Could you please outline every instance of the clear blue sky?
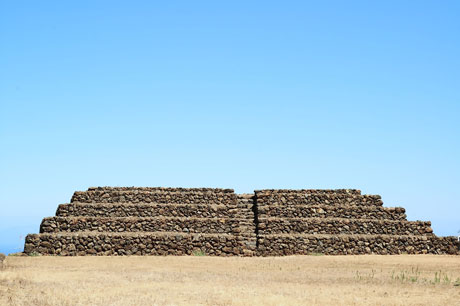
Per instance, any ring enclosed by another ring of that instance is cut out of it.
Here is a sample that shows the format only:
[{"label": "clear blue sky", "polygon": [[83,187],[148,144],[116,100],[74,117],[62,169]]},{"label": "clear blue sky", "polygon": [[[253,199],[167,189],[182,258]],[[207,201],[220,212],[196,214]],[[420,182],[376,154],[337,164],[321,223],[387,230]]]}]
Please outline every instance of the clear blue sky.
[{"label": "clear blue sky", "polygon": [[386,206],[404,206],[410,220],[431,220],[437,235],[457,235],[460,223],[460,1],[349,1],[161,1],[65,1],[3,1],[0,5],[0,252],[22,251],[24,234],[38,232],[41,218],[54,215],[58,204],[68,202],[73,192],[93,185],[137,186],[229,187],[241,193],[263,188],[358,188],[369,194],[381,194]]}]

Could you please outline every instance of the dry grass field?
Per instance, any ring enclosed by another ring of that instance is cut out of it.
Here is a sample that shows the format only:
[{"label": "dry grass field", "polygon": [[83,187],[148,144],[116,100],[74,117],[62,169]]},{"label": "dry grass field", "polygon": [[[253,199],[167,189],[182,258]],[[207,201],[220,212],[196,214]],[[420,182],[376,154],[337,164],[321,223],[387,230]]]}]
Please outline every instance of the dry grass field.
[{"label": "dry grass field", "polygon": [[8,257],[0,274],[0,305],[343,305],[460,305],[460,256],[403,255],[399,256],[365,256],[301,256],[261,258],[229,258],[200,256],[180,257]]}]

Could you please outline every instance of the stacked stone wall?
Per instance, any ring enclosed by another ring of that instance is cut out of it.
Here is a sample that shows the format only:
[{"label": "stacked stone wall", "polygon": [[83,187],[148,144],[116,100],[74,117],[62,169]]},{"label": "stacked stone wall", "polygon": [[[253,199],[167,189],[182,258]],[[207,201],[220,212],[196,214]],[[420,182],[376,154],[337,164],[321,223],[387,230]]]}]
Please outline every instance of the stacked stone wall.
[{"label": "stacked stone wall", "polygon": [[107,190],[95,190],[79,192],[75,192],[70,202],[91,203],[135,203],[180,204],[217,204],[236,205],[236,194],[227,192],[214,192],[188,191],[184,192],[172,191],[152,191],[136,190],[132,191],[128,190]]},{"label": "stacked stone wall", "polygon": [[253,211],[254,207],[254,194],[242,194],[237,196],[237,212],[235,215],[235,217],[240,219],[243,225],[240,235],[244,238],[245,247],[249,250],[255,253],[257,246],[256,224],[257,220],[256,216]]},{"label": "stacked stone wall", "polygon": [[254,193],[259,196],[265,194],[272,194],[270,195],[279,194],[283,195],[298,194],[331,194],[335,195],[340,194],[361,195],[361,190],[355,189],[263,189],[259,190],[255,190]]},{"label": "stacked stone wall", "polygon": [[242,231],[250,230],[250,224],[244,220],[233,218],[229,219],[209,218],[194,218],[172,217],[160,217],[152,218],[130,217],[125,218],[111,217],[52,217],[43,219],[40,229],[40,233],[65,232],[82,232],[86,231],[103,232],[153,232],[157,231],[164,232],[206,233],[238,233]]},{"label": "stacked stone wall", "polygon": [[380,195],[363,195],[351,193],[320,193],[290,192],[286,193],[278,192],[269,192],[264,190],[256,192],[255,195],[257,199],[257,204],[260,208],[265,205],[286,205],[290,206],[307,205],[316,205],[320,204],[325,205],[353,205],[376,206],[382,206],[383,204]]},{"label": "stacked stone wall", "polygon": [[37,253],[44,255],[78,256],[93,255],[103,255],[107,256],[116,255],[192,255],[196,252],[202,252],[207,255],[214,256],[229,256],[234,255],[247,256],[252,254],[246,247],[244,238],[238,236],[230,235],[171,233],[147,233],[57,233],[31,234],[26,237],[25,247],[24,252],[28,254]]},{"label": "stacked stone wall", "polygon": [[362,195],[360,190],[354,189],[321,190],[317,189],[290,190],[260,189],[253,194],[236,195],[232,189],[202,188],[121,187],[91,187],[86,191],[75,192],[70,203],[59,205],[55,217],[45,218],[40,226],[40,233],[26,236],[25,253],[36,253],[52,255],[189,255],[199,251],[207,255],[226,256],[234,255],[243,256],[273,256],[320,253],[333,255],[346,254],[455,254],[460,252],[456,237],[438,237],[433,234],[430,221],[407,221],[404,208],[398,207],[384,207],[380,195]]},{"label": "stacked stone wall", "polygon": [[301,255],[316,254],[318,253],[326,255],[348,255],[371,254],[387,255],[402,254],[460,254],[459,247],[456,237],[430,237],[410,235],[338,235],[267,235],[259,238],[258,254],[264,256],[280,256],[297,254]]},{"label": "stacked stone wall", "polygon": [[339,206],[320,204],[314,205],[264,205],[258,207],[258,218],[265,218],[273,217],[282,218],[339,218],[372,219],[397,220],[405,220],[406,218],[405,209],[401,207],[382,207],[374,206],[352,205],[343,205]]},{"label": "stacked stone wall", "polygon": [[124,203],[104,203],[100,204],[88,203],[72,203],[68,204],[63,204],[59,205],[55,216],[66,217],[78,216],[99,217],[157,217],[161,216],[166,217],[187,217],[210,218],[232,218],[238,215],[246,216],[247,212],[242,211],[239,207],[220,204],[171,204],[167,205],[163,204],[150,204],[140,203],[136,204]]},{"label": "stacked stone wall", "polygon": [[30,253],[35,251],[44,254],[75,255],[186,255],[198,250],[208,255],[242,255],[249,256],[254,254],[256,245],[254,218],[249,208],[237,200],[237,196],[232,189],[202,188],[123,187],[91,187],[86,191],[78,191],[72,196],[71,203],[59,205],[55,217],[44,218],[40,230],[41,234],[27,236],[25,250]]},{"label": "stacked stone wall", "polygon": [[453,254],[458,252],[458,242],[451,237],[437,237],[433,234],[430,222],[416,221],[407,221],[404,208],[397,207],[393,208],[384,207],[380,195],[362,195],[359,190],[324,190],[257,190],[255,194],[255,209],[257,216],[256,230],[257,236],[257,254],[263,256],[275,256],[318,253],[331,255],[350,254],[400,254],[404,253],[415,254],[427,253],[434,254]]},{"label": "stacked stone wall", "polygon": [[134,187],[136,186],[128,187],[115,187],[106,186],[102,187],[89,187],[87,191],[145,191],[153,191],[162,192],[160,191],[168,192],[199,193],[203,193],[207,192],[214,193],[229,193],[233,194],[235,190],[224,188],[193,188],[171,187]]},{"label": "stacked stone wall", "polygon": [[259,218],[259,233],[266,235],[269,234],[299,233],[310,234],[362,234],[375,235],[379,234],[396,235],[432,235],[431,222],[413,221],[404,221],[361,219],[331,218],[269,218],[263,219]]}]

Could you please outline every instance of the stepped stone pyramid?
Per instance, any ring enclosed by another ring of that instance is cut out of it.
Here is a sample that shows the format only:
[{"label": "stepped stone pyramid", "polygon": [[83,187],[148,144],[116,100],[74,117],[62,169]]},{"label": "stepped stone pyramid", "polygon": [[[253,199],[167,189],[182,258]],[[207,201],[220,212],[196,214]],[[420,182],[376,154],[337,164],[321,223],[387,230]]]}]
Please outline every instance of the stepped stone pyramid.
[{"label": "stepped stone pyramid", "polygon": [[460,254],[457,237],[438,237],[433,234],[430,222],[407,221],[404,208],[384,207],[380,195],[361,195],[361,191],[350,189],[322,190],[256,190],[254,194],[235,194],[232,189],[141,187],[92,187],[86,191],[74,193],[70,204],[60,204],[54,217],[46,218],[42,221],[39,234],[31,234],[26,237],[24,252],[28,254],[59,255],[180,255],[201,254],[220,256],[271,256],[318,253],[335,255],[344,254]]},{"label": "stepped stone pyramid", "polygon": [[427,254],[459,254],[459,244],[455,237],[438,237],[434,235],[431,226],[431,222],[417,221],[407,221],[404,208],[398,207],[394,208],[384,207],[380,195],[362,195],[360,190],[345,189],[341,190],[265,190],[255,191],[255,197],[257,204],[257,219],[258,255],[282,255],[319,253],[335,255],[344,254]]},{"label": "stepped stone pyramid", "polygon": [[101,187],[91,188],[84,192],[75,192],[70,203],[59,205],[55,217],[45,218],[40,225],[40,234],[26,236],[25,253],[37,252],[41,254],[74,255],[184,255],[198,251],[202,251],[210,255],[254,255],[256,248],[256,236],[254,230],[254,216],[250,208],[244,201],[240,201],[235,193],[229,189],[220,189],[198,188],[193,189],[175,188],[118,188]]}]

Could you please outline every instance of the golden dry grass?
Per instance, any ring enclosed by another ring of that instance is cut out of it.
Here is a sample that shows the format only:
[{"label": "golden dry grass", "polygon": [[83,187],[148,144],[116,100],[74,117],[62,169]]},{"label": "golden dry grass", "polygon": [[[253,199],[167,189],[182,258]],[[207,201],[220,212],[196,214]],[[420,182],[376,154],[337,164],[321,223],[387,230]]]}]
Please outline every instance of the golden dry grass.
[{"label": "golden dry grass", "polygon": [[5,267],[0,273],[0,305],[343,305],[460,305],[460,273],[460,256],[403,255],[399,256],[382,256],[365,255],[361,256],[301,256],[261,258],[229,258],[200,256],[182,257],[7,257]]}]

